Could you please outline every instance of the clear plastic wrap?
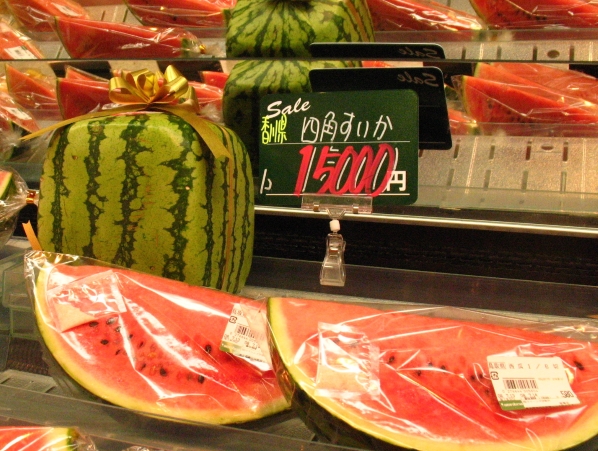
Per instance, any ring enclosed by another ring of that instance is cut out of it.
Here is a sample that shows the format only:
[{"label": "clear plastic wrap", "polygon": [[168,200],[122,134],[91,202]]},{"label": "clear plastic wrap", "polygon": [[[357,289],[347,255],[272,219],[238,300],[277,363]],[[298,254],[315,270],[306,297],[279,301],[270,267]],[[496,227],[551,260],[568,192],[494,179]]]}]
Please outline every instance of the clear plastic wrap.
[{"label": "clear plastic wrap", "polygon": [[0,448],[4,451],[96,451],[95,445],[91,439],[83,434],[75,427],[26,426],[25,426],[0,426]]},{"label": "clear plastic wrap", "polygon": [[[28,290],[32,296],[38,328],[46,348],[68,375],[89,392],[110,403],[149,415],[181,421],[221,424],[246,422],[259,419],[285,410],[288,405],[277,383],[274,372],[262,364],[222,350],[223,337],[236,325],[235,314],[241,304],[255,301],[223,292],[112,266],[96,261],[76,256],[33,251],[25,255],[25,273]],[[248,328],[233,333],[234,339],[242,345],[251,332]]]},{"label": "clear plastic wrap", "polygon": [[205,48],[198,38],[192,33],[182,28],[170,27],[153,27],[135,24],[68,18],[56,18],[55,26],[57,33],[65,49],[72,58],[83,59],[126,59],[196,57],[205,53]]},{"label": "clear plastic wrap", "polygon": [[28,188],[26,183],[18,173],[10,167],[0,166],[0,248],[5,245],[14,233],[17,224],[19,211],[26,205],[28,196]]},{"label": "clear plastic wrap", "polygon": [[53,28],[54,17],[90,19],[86,9],[77,2],[73,0],[5,0],[9,10],[16,21],[25,32],[37,39],[48,40],[56,40]]},{"label": "clear plastic wrap", "polygon": [[8,92],[15,100],[20,105],[31,113],[33,117],[40,121],[49,120],[58,120],[62,118],[58,104],[56,93],[56,82],[55,77],[44,74],[37,70],[32,68],[24,70],[20,70],[10,64],[5,64],[5,70]]},{"label": "clear plastic wrap", "polygon": [[447,307],[371,302],[360,304],[287,298],[272,298],[267,302],[274,366],[282,386],[299,416],[322,438],[337,444],[372,449],[393,449],[390,445],[423,451],[468,450],[563,450],[582,444],[584,449],[596,449],[598,442],[598,323],[589,319],[543,318],[494,313]]},{"label": "clear plastic wrap", "polygon": [[43,59],[44,55],[32,40],[3,20],[0,20],[0,55],[1,59],[6,60],[33,59]]},{"label": "clear plastic wrap", "polygon": [[225,26],[225,10],[234,6],[236,0],[124,0],[129,9],[142,24],[150,26],[196,28],[220,28]]},{"label": "clear plastic wrap", "polygon": [[598,6],[595,2],[586,0],[512,0],[504,1],[470,0],[475,11],[486,23],[489,27],[499,29],[527,29],[550,28],[595,28],[598,24]]},{"label": "clear plastic wrap", "polygon": [[[452,77],[453,84],[458,93],[465,112],[475,121],[480,131],[485,134],[503,134],[515,136],[559,136],[598,137],[598,106],[581,98],[549,89],[536,83],[526,81],[514,75],[503,78],[497,74],[500,70],[481,76],[458,75]],[[493,68],[493,66],[487,65],[484,67]]]},{"label": "clear plastic wrap", "polygon": [[375,30],[380,31],[436,30],[455,31],[469,31],[485,29],[485,24],[476,16],[447,6],[433,0],[368,0],[368,5],[370,9]]}]

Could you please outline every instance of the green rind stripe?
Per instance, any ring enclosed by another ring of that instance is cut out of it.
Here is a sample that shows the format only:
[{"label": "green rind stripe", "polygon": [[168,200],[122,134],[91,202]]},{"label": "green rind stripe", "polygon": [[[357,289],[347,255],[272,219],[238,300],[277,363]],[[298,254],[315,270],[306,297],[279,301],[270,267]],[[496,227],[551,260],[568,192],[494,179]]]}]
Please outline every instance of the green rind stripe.
[{"label": "green rind stripe", "polygon": [[[245,147],[235,134],[215,124],[210,125],[234,156],[231,174],[227,162],[214,162],[212,153],[191,126],[178,117],[163,113],[144,113],[78,122],[57,132],[49,148],[40,186],[38,233],[42,247],[46,250],[82,255],[194,284],[237,291],[243,286],[249,272],[253,249],[253,180]],[[230,238],[226,230],[233,230]]]},{"label": "green rind stripe", "polygon": [[226,53],[228,57],[277,57],[310,56],[309,45],[314,42],[374,42],[374,32],[371,16],[366,1],[360,0],[279,1],[275,2],[268,0],[238,0],[229,17],[226,38]]}]

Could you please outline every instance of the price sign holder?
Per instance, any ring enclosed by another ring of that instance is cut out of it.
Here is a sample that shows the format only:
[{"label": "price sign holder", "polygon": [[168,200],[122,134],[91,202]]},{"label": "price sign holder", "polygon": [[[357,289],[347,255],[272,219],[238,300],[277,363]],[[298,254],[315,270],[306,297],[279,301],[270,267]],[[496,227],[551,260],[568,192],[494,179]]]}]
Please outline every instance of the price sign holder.
[{"label": "price sign holder", "polygon": [[320,273],[320,281],[321,285],[341,287],[345,285],[346,277],[344,262],[344,256],[345,242],[340,232],[340,220],[346,213],[359,214],[372,214],[372,197],[366,196],[328,196],[313,194],[306,194],[302,196],[302,210],[310,210],[316,212],[327,212],[330,219],[330,225],[331,233],[327,235],[326,246],[326,252]]},{"label": "price sign holder", "polygon": [[263,97],[260,104],[260,172],[258,192],[262,204],[278,206],[299,206],[303,209],[327,213],[330,219],[330,231],[326,240],[326,253],[320,273],[320,284],[341,287],[345,285],[344,249],[346,244],[340,232],[340,220],[347,214],[371,214],[374,205],[403,205],[416,202],[418,187],[419,119],[419,99],[415,90],[406,88],[392,90],[295,93],[270,94]]}]

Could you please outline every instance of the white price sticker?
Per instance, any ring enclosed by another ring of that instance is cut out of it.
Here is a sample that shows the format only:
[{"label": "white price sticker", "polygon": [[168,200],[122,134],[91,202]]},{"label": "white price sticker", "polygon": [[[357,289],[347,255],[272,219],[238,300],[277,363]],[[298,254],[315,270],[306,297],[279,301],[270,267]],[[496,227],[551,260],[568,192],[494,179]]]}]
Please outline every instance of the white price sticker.
[{"label": "white price sticker", "polygon": [[267,370],[271,369],[271,364],[269,359],[264,354],[263,349],[267,349],[266,336],[262,333],[258,333],[251,328],[243,309],[240,304],[235,304],[225,330],[220,347],[221,350],[246,359],[252,362],[259,368],[263,370]]},{"label": "white price sticker", "polygon": [[19,46],[15,47],[4,49],[12,59],[37,59],[37,56],[36,56],[24,46]]},{"label": "white price sticker", "polygon": [[566,406],[580,404],[579,400],[571,388],[567,372],[560,357],[516,357],[495,355],[487,358],[490,376],[497,398],[503,410],[518,410],[528,408]]}]

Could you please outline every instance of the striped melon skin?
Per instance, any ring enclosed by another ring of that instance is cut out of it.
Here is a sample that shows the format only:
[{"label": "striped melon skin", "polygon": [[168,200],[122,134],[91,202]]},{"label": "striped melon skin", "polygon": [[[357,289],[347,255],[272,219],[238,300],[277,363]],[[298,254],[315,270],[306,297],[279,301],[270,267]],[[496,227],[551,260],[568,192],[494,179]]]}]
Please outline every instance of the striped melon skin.
[{"label": "striped melon skin", "polygon": [[242,288],[249,273],[253,251],[254,217],[253,183],[249,160],[244,145],[233,131],[209,122],[210,127],[235,157],[231,165],[228,159],[215,161],[208,147],[189,124],[175,115],[145,112],[79,121],[62,129],[53,136],[44,165],[41,179],[38,218],[38,239],[44,250],[85,256],[125,267],[197,285],[235,292]]},{"label": "striped melon skin", "polygon": [[258,175],[259,163],[259,135],[260,123],[259,110],[261,97],[274,93],[292,93],[311,92],[311,86],[309,80],[309,71],[313,69],[332,67],[344,67],[351,66],[351,62],[330,61],[283,60],[245,60],[236,64],[231,71],[226,82],[223,94],[223,113],[224,123],[234,131],[242,139],[246,146],[253,166],[254,175]]},{"label": "striped melon skin", "polygon": [[374,34],[371,16],[366,2],[362,0],[309,0],[301,1],[279,0],[239,0],[229,14],[226,38],[226,52],[228,57],[250,56],[255,57],[277,57],[310,56],[309,45],[314,42],[374,42]]}]

